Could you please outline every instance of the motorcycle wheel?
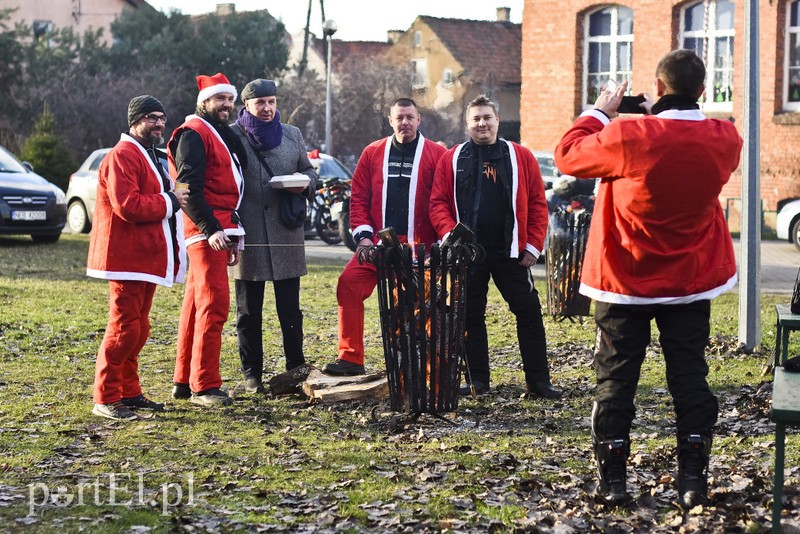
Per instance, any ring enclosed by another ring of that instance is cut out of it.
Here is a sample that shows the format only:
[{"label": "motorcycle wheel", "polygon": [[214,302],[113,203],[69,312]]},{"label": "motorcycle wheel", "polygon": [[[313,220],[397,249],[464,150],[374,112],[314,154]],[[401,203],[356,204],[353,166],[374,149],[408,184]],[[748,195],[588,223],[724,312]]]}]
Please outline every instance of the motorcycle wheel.
[{"label": "motorcycle wheel", "polygon": [[355,252],[357,248],[357,243],[355,243],[350,226],[350,220],[349,209],[342,211],[339,220],[339,227],[341,234],[342,241],[350,250]]},{"label": "motorcycle wheel", "polygon": [[304,239],[307,240],[314,239],[317,235],[315,226],[315,222],[317,211],[315,207],[312,203],[312,201],[307,201],[307,205],[306,218],[304,222]]},{"label": "motorcycle wheel", "polygon": [[322,207],[317,210],[315,221],[315,227],[318,235],[322,241],[330,245],[341,244],[342,238],[339,232],[339,228],[338,221],[333,221],[330,214],[330,210],[326,207]]}]

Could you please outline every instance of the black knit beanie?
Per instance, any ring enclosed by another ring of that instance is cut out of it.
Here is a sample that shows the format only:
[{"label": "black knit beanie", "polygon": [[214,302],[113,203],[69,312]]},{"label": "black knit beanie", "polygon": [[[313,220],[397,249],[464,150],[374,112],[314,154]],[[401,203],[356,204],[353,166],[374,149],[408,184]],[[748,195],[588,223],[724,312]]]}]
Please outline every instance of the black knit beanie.
[{"label": "black knit beanie", "polygon": [[166,115],[165,109],[159,100],[149,95],[140,95],[139,96],[132,98],[128,106],[128,122],[129,126],[140,120],[143,116],[155,111],[161,112]]}]

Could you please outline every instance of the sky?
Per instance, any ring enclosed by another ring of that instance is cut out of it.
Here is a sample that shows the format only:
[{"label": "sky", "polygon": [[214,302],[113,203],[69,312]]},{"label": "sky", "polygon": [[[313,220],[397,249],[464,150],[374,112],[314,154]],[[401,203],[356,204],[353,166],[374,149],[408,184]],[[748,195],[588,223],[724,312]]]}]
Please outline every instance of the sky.
[{"label": "sky", "polygon": [[[327,0],[324,4],[326,18],[334,20],[339,28],[333,39],[349,40],[386,41],[388,30],[407,30],[418,14],[444,18],[484,20],[495,20],[497,7],[511,7],[511,22],[521,23],[524,0],[342,0]],[[215,11],[217,3],[236,3],[236,12],[266,9],[276,18],[282,21],[291,35],[305,27],[308,4],[306,0],[147,0],[154,8],[167,12],[173,9],[192,15]],[[322,23],[320,5],[320,0],[312,0],[311,31],[320,37]]]}]

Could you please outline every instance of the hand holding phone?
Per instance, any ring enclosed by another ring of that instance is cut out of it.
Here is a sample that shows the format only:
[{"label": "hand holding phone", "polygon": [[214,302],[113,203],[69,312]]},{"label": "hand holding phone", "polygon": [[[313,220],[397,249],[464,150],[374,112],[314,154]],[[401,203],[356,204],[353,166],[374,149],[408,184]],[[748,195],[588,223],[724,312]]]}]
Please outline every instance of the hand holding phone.
[{"label": "hand holding phone", "polygon": [[[622,99],[617,109],[616,108],[617,113],[636,114],[646,114],[648,110],[639,105],[646,101],[645,96],[641,94],[636,96],[622,96]],[[605,89],[612,92],[616,91],[620,84],[610,77],[606,81]]]},{"label": "hand holding phone", "polygon": [[617,109],[617,113],[640,114],[646,114],[647,110],[639,104],[645,103],[645,99],[644,95],[639,95],[635,96],[623,96],[620,104]]}]

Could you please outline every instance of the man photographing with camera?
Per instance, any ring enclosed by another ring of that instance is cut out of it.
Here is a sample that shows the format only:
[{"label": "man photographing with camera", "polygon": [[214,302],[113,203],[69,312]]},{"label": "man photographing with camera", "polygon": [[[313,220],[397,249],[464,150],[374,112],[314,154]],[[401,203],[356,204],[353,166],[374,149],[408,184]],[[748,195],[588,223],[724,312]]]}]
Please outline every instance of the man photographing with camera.
[{"label": "man photographing with camera", "polygon": [[666,364],[666,377],[677,418],[678,463],[678,498],[681,505],[691,507],[707,502],[707,478],[713,427],[717,421],[718,403],[707,383],[708,368],[704,355],[710,331],[710,300],[732,288],[738,279],[732,242],[718,196],[739,163],[742,140],[731,121],[705,118],[696,102],[704,92],[705,65],[691,50],[674,50],[662,58],[656,69],[654,87],[657,102],[648,98],[644,106],[651,113],[641,117],[615,119],[628,83],[602,93],[592,108],[581,115],[555,148],[555,163],[562,172],[581,178],[601,178],[582,271],[580,292],[594,299],[597,330],[595,361],[597,386],[592,416],[592,437],[600,481],[600,491],[609,505],[618,505],[630,499],[626,487],[626,462],[630,449],[629,433],[635,414],[634,398],[647,347],[651,340],[650,323],[655,319]]}]

